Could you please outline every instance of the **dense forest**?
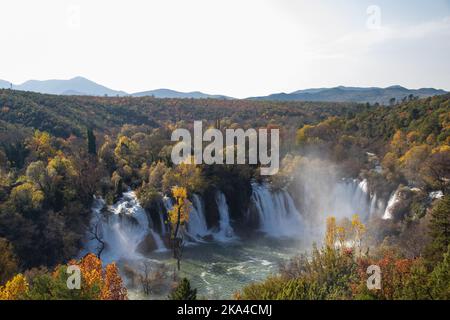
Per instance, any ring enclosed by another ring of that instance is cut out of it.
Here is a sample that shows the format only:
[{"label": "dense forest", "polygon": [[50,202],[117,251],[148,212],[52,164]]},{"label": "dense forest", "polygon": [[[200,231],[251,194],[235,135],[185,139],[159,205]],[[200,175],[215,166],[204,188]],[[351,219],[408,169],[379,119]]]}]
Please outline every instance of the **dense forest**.
[{"label": "dense forest", "polygon": [[[184,208],[186,199],[194,193],[211,199],[214,190],[222,190],[227,197],[233,219],[240,222],[250,207],[251,182],[265,180],[276,188],[301,189],[304,182],[302,174],[320,157],[319,170],[326,171],[331,163],[339,168],[339,176],[367,179],[369,191],[387,197],[398,188],[402,200],[392,211],[393,219],[386,221],[378,217],[363,223],[356,215],[351,221],[328,217],[325,241],[314,248],[308,256],[301,255],[280,266],[280,272],[261,283],[248,285],[234,296],[240,299],[447,299],[450,295],[449,255],[450,227],[450,95],[421,99],[406,99],[393,106],[345,103],[287,102],[201,99],[157,99],[153,98],[60,96],[0,89],[0,299],[124,299],[127,295],[115,263],[102,266],[100,253],[93,253],[75,261],[90,227],[91,211],[94,196],[100,196],[109,204],[115,203],[128,188],[135,190],[143,208],[149,212],[161,203],[162,194],[181,193],[180,208]],[[209,126],[223,130],[227,128],[280,128],[282,167],[278,175],[270,178],[262,178],[256,165],[174,165],[170,159],[171,147],[170,135],[174,128],[192,128],[193,120],[202,120]],[[386,267],[389,287],[373,293],[365,287],[365,268],[372,263]],[[74,292],[66,289],[63,275],[69,264],[78,264],[84,272],[83,290]],[[170,297],[195,296],[184,278]],[[217,208],[207,207],[209,223],[216,223]],[[353,239],[352,246],[335,245]],[[441,192],[440,196],[430,199],[430,192]]]}]

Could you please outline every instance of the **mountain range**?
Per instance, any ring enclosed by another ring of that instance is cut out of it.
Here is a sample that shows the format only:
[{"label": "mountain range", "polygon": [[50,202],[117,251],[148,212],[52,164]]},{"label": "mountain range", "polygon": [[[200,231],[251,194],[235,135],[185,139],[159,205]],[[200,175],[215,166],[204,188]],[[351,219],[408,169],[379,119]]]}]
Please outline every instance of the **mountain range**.
[{"label": "mountain range", "polygon": [[331,88],[323,88],[300,90],[289,93],[279,93],[266,96],[248,98],[255,100],[297,101],[310,101],[333,102],[347,102],[370,103],[389,104],[391,99],[395,98],[398,101],[410,96],[422,98],[438,95],[446,94],[446,91],[432,88],[408,89],[398,85],[385,88],[371,87],[366,88],[356,87],[346,87],[342,86]]},{"label": "mountain range", "polygon": [[124,91],[113,90],[83,77],[76,77],[68,80],[30,80],[18,85],[16,85],[4,80],[0,80],[0,89],[11,88],[15,90],[30,91],[48,94],[67,95],[112,96],[134,96],[138,97],[149,96],[153,96],[157,98],[191,98],[200,99],[204,98],[225,99],[233,99],[222,95],[212,95],[203,93],[198,91],[192,92],[180,92],[168,89],[160,89],[134,93],[130,94]]},{"label": "mountain range", "polygon": [[[391,86],[386,88],[370,87],[366,88],[356,87],[348,87],[341,86],[330,88],[319,88],[300,90],[289,93],[277,93],[264,96],[246,98],[252,100],[298,101],[344,102],[349,102],[389,104],[391,99],[395,98],[397,101],[405,98],[411,96],[423,98],[447,93],[446,91],[432,88],[408,89],[401,86]],[[0,88],[11,88],[17,90],[30,91],[49,94],[66,95],[115,96],[133,96],[137,97],[150,96],[158,98],[185,98],[204,99],[208,98],[219,99],[235,99],[224,95],[217,95],[207,94],[199,91],[189,92],[181,92],[169,89],[159,89],[134,93],[130,94],[124,91],[114,90],[82,77],[76,77],[68,80],[30,80],[18,85],[12,84],[8,81],[0,80]]]}]

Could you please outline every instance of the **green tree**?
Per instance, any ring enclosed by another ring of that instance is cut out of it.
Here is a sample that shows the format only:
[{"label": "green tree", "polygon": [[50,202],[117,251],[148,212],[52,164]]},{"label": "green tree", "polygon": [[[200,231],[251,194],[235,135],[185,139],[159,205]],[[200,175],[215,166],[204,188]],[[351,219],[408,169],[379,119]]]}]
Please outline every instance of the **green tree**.
[{"label": "green tree", "polygon": [[188,279],[187,278],[183,278],[178,285],[171,293],[169,296],[170,301],[171,300],[196,300],[197,298],[197,289],[191,289],[190,283]]},{"label": "green tree", "polygon": [[69,276],[67,273],[67,266],[63,265],[57,267],[53,273],[45,273],[35,276],[30,282],[30,287],[24,299],[35,300],[92,300],[97,299],[99,292],[98,287],[91,287],[83,286],[82,290],[74,289],[69,289],[67,285],[67,280]]},{"label": "green tree", "polygon": [[442,261],[443,256],[447,249],[450,243],[450,195],[446,195],[433,207],[431,213],[430,230],[431,242],[427,248],[426,254],[431,266],[438,262]]},{"label": "green tree", "polygon": [[444,255],[443,261],[438,264],[433,271],[430,276],[430,286],[433,298],[433,299],[448,300],[450,299],[450,245],[447,251]]}]

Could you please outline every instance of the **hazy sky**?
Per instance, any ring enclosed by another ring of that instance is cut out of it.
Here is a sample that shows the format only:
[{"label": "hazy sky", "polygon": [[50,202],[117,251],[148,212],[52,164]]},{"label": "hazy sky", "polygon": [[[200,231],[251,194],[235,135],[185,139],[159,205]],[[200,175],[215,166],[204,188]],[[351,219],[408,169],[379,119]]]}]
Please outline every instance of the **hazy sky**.
[{"label": "hazy sky", "polygon": [[17,84],[29,79],[66,79],[80,75],[115,89],[133,92],[159,88],[169,88],[182,91],[198,90],[209,93],[218,93],[238,97],[252,96],[284,91],[288,92],[305,88],[343,85],[352,86],[386,86],[397,84],[412,88],[435,87],[450,90],[450,0],[375,0],[371,1],[359,0],[173,0],[127,1],[63,0],[0,0],[0,78]]}]

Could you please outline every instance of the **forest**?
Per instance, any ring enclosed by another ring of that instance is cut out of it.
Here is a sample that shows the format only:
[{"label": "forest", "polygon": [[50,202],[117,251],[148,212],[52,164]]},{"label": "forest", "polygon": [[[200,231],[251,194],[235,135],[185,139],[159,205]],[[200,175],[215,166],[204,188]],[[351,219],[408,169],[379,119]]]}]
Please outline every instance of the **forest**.
[{"label": "forest", "polygon": [[[126,282],[136,276],[144,294],[153,291],[165,271],[161,267],[138,274],[106,258],[111,249],[92,224],[92,208],[100,197],[110,207],[121,203],[128,193],[133,191],[150,222],[183,271],[183,233],[193,216],[192,206],[197,194],[203,198],[207,229],[222,229],[223,218],[217,191],[224,193],[234,233],[245,241],[247,233],[256,236],[261,219],[256,213],[254,183],[268,184],[274,193],[306,194],[311,172],[317,177],[335,175],[336,180],[350,178],[368,182],[366,193],[387,200],[395,196],[391,206],[387,203],[389,218],[373,215],[363,217],[360,211],[343,218],[338,212],[321,212],[326,217],[321,220],[313,213],[321,209],[319,199],[306,203],[303,197],[291,197],[305,220],[324,227],[304,253],[300,251],[279,264],[272,275],[235,289],[232,298],[240,299],[450,299],[450,94],[420,99],[408,97],[390,106],[351,103],[191,99],[158,99],[150,97],[97,97],[48,95],[0,89],[0,299],[85,299],[120,300],[129,298]],[[171,161],[171,132],[178,127],[191,129],[194,119],[222,131],[228,128],[279,128],[280,134],[282,167],[277,175],[268,178],[261,176],[257,165],[174,165]],[[199,294],[186,276],[173,273],[168,299],[184,299],[209,298]],[[382,269],[383,285],[380,290],[368,290],[366,268],[376,264]],[[71,290],[66,287],[67,270],[73,264],[82,270],[82,290]],[[100,244],[95,251],[80,255],[86,243],[86,234],[91,234]],[[139,245],[140,250],[154,251],[156,240],[148,236]],[[166,195],[174,202],[172,209],[162,209]],[[201,241],[211,241],[209,234]],[[170,232],[164,235],[165,223]]]}]

